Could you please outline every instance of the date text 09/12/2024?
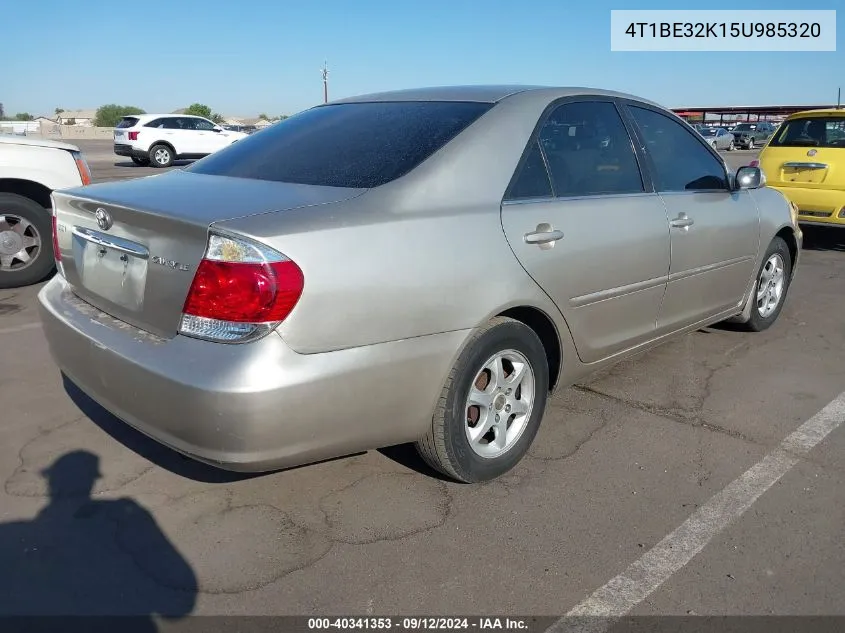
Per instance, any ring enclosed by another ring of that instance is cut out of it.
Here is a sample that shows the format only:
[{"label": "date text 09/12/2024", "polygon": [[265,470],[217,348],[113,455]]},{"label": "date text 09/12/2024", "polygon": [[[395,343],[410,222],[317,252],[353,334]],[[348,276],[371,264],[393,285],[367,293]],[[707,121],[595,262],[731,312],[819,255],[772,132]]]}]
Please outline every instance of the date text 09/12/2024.
[{"label": "date text 09/12/2024", "polygon": [[523,618],[495,617],[409,617],[396,618],[376,617],[322,618],[308,618],[308,630],[374,630],[379,631],[472,630],[515,630],[528,631],[529,625]]}]

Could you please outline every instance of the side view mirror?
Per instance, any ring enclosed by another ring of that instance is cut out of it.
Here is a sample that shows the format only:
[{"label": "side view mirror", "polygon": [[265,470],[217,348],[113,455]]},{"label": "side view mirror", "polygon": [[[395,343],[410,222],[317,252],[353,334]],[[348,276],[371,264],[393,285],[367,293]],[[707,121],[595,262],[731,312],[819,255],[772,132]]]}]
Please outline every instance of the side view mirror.
[{"label": "side view mirror", "polygon": [[765,186],[766,182],[765,174],[759,167],[751,166],[743,166],[737,169],[735,176],[736,190],[749,189],[756,189]]},{"label": "side view mirror", "polygon": [[224,130],[219,126],[214,126],[216,127],[212,128],[212,131],[217,132],[221,132]]}]

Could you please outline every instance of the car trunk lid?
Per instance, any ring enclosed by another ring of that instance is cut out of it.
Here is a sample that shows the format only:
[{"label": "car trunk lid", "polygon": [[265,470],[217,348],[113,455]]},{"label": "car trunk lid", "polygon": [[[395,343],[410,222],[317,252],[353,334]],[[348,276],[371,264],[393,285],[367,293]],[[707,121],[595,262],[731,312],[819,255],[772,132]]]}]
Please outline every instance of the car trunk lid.
[{"label": "car trunk lid", "polygon": [[845,190],[845,147],[786,147],[768,146],[760,155],[760,165],[766,175],[769,184],[784,187],[821,188],[827,189],[832,188]]},{"label": "car trunk lid", "polygon": [[166,337],[176,335],[183,306],[198,265],[204,255],[210,225],[219,221],[307,206],[335,203],[358,195],[364,190],[292,184],[204,175],[175,171],[161,175],[56,192],[53,196],[61,271],[78,297],[116,318],[141,329]]}]

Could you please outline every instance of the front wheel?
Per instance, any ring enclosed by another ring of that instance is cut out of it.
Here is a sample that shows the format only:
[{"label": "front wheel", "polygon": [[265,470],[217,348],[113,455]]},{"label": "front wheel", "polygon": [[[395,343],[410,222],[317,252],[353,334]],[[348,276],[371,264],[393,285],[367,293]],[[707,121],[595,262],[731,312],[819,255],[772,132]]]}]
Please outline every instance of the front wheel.
[{"label": "front wheel", "polygon": [[753,138],[748,140],[748,149],[751,150],[755,149],[755,142]]},{"label": "front wheel", "polygon": [[777,319],[782,309],[790,285],[792,260],[787,244],[781,237],[775,237],[766,252],[751,297],[752,304],[750,318],[745,325],[748,330],[759,332],[768,329]]},{"label": "front wheel", "polygon": [[735,149],[735,145],[734,141],[731,141],[727,149],[729,150],[727,151],[734,151]]},{"label": "front wheel", "polygon": [[508,318],[496,317],[476,332],[459,357],[448,378],[433,416],[430,431],[416,445],[421,456],[431,467],[458,481],[470,483],[492,480],[511,470],[525,455],[535,437],[544,413],[549,387],[549,368],[543,344],[533,330],[521,322]]}]

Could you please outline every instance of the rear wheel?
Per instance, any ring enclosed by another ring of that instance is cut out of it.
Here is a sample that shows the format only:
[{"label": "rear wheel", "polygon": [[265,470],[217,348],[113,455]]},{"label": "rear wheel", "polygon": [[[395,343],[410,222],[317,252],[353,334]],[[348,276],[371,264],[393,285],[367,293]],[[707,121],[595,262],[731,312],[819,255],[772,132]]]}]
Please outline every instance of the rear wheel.
[{"label": "rear wheel", "polygon": [[29,285],[39,282],[52,272],[55,266],[51,243],[52,230],[50,212],[29,198],[9,193],[0,193],[0,288],[4,289]]},{"label": "rear wheel", "polygon": [[494,479],[511,470],[524,456],[537,433],[545,408],[549,385],[549,370],[543,344],[533,330],[519,321],[498,316],[477,332],[461,354],[447,379],[426,437],[417,443],[417,451],[430,466],[448,476],[462,482],[479,482]]},{"label": "rear wheel", "polygon": [[748,146],[747,146],[749,150],[753,150],[755,147],[755,142],[753,138],[750,138],[748,142]]},{"label": "rear wheel", "polygon": [[789,288],[791,276],[791,256],[786,242],[781,237],[775,237],[766,252],[751,297],[752,304],[750,317],[745,327],[751,331],[760,332],[770,327],[777,319],[782,309]]},{"label": "rear wheel", "polygon": [[146,166],[150,165],[150,159],[148,158],[142,158],[133,156],[131,159],[136,165],[142,166]]},{"label": "rear wheel", "polygon": [[733,151],[735,148],[735,144],[733,140],[731,140],[729,145],[728,147],[728,151]]},{"label": "rear wheel", "polygon": [[166,145],[160,144],[155,144],[150,150],[150,165],[157,168],[163,168],[170,167],[174,160],[173,152],[171,148]]}]

